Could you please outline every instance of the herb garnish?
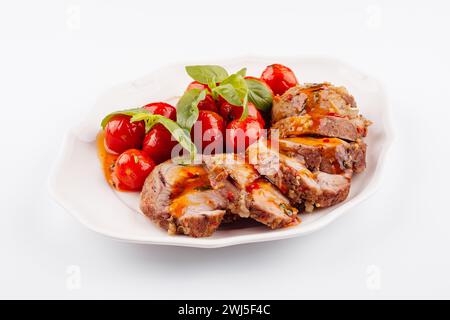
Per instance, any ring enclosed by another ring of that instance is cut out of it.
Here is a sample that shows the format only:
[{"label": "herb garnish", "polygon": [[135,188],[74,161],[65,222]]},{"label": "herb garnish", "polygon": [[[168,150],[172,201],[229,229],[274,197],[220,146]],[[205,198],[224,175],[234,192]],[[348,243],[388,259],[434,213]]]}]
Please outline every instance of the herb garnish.
[{"label": "herb garnish", "polygon": [[282,208],[284,213],[289,216],[292,216],[293,215],[293,211],[292,208],[284,203],[280,203],[280,208]]},{"label": "herb garnish", "polygon": [[243,68],[230,76],[224,68],[216,65],[197,65],[195,66],[187,66],[186,71],[193,79],[203,84],[208,85],[214,98],[220,96],[229,103],[238,106],[244,107],[240,120],[244,120],[248,114],[248,101],[250,101],[259,109],[263,111],[269,110],[272,105],[272,94],[265,85],[256,79],[249,78],[245,79],[247,69]]},{"label": "herb garnish", "polygon": [[204,186],[200,186],[194,187],[194,190],[199,191],[205,191],[210,190],[213,188],[210,186],[206,185]]}]

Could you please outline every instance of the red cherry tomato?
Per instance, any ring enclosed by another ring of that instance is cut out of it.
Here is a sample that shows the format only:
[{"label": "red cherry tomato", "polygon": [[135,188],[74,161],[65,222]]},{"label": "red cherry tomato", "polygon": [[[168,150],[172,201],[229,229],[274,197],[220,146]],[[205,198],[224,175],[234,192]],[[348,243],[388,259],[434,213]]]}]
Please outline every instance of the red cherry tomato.
[{"label": "red cherry tomato", "polygon": [[224,131],[225,127],[225,122],[222,117],[218,114],[212,111],[200,110],[198,119],[194,125],[191,131],[191,137],[194,142],[199,150],[205,154],[212,154],[216,152],[223,152]]},{"label": "red cherry tomato", "polygon": [[274,64],[266,67],[263,72],[261,78],[264,81],[268,84],[274,93],[274,94],[281,95],[288,89],[298,84],[298,82],[295,75],[291,69],[283,65],[279,64]]},{"label": "red cherry tomato", "polygon": [[171,158],[172,149],[179,143],[173,139],[171,134],[162,124],[157,124],[149,131],[145,137],[143,142],[143,146],[142,150],[152,158],[156,164],[163,162]]},{"label": "red cherry tomato", "polygon": [[157,102],[153,103],[150,103],[144,106],[143,108],[149,111],[150,113],[155,114],[161,115],[174,121],[176,121],[176,108],[171,105],[167,103],[161,102]]},{"label": "red cherry tomato", "polygon": [[226,142],[227,150],[238,153],[243,152],[252,144],[260,138],[263,132],[263,128],[260,123],[260,122],[255,119],[251,118],[247,118],[241,122],[237,119],[230,122],[227,127],[226,138]]},{"label": "red cherry tomato", "polygon": [[222,104],[227,102],[222,96],[218,95],[217,98],[217,104],[219,107],[219,109]]},{"label": "red cherry tomato", "polygon": [[200,101],[197,107],[198,107],[199,110],[205,110],[212,111],[216,113],[218,113],[218,109],[216,103],[216,102],[210,94],[207,94],[204,100]]},{"label": "red cherry tomato", "polygon": [[121,153],[127,149],[136,148],[140,148],[145,134],[145,126],[142,121],[138,122],[130,122],[130,116],[124,115],[115,115],[110,119],[105,128],[105,145],[108,151],[112,153]]},{"label": "red cherry tomato", "polygon": [[130,191],[137,191],[141,190],[146,178],[151,172],[154,169],[155,165],[152,159],[148,155],[141,151],[136,149],[129,149],[121,154],[116,160],[114,168],[113,180],[115,185]]},{"label": "red cherry tomato", "polygon": [[211,91],[209,87],[206,85],[196,81],[194,81],[190,83],[186,89],[186,91],[188,91],[194,89],[198,89],[203,90],[205,89],[209,91],[209,92]]},{"label": "red cherry tomato", "polygon": [[[224,101],[220,106],[220,115],[228,122],[232,121],[241,117],[243,111],[243,107],[239,106],[236,106],[231,104],[226,101]],[[248,117],[251,118],[258,120],[263,128],[265,127],[265,122],[261,114],[254,105],[253,103],[249,102],[248,103]]]},{"label": "red cherry tomato", "polygon": [[206,95],[205,99],[199,102],[198,107],[199,110],[207,110],[212,111],[218,113],[218,110],[215,99],[210,94],[211,90],[207,85],[200,83],[196,81],[192,81],[188,86],[186,90],[187,91],[194,89],[198,89],[203,90],[205,89],[208,90],[208,94]]}]

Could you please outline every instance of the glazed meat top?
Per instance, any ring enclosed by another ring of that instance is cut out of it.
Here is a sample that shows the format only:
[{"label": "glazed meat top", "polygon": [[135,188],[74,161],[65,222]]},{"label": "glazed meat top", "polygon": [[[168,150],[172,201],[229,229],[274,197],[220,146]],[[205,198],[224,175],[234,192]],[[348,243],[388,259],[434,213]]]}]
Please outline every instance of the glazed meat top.
[{"label": "glazed meat top", "polygon": [[286,91],[283,95],[274,97],[272,112],[272,124],[282,119],[293,116],[300,116],[308,114],[323,115],[335,115],[344,116],[352,118],[358,114],[358,108],[354,97],[343,87],[336,87],[328,83],[322,83],[318,84],[306,84],[302,86],[295,86]]}]

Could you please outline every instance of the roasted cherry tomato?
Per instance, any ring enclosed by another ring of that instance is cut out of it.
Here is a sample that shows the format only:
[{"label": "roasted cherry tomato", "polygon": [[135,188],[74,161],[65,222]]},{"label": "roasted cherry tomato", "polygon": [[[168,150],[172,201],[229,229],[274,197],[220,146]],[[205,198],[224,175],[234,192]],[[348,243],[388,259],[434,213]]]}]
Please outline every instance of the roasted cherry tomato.
[{"label": "roasted cherry tomato", "polygon": [[124,115],[114,115],[107,124],[105,128],[105,145],[108,152],[115,153],[121,153],[127,149],[136,148],[141,148],[143,139],[145,134],[145,126],[142,121],[138,122],[130,122],[130,116]]},{"label": "roasted cherry tomato", "polygon": [[205,89],[209,91],[209,92],[211,91],[209,87],[206,85],[196,81],[194,81],[190,83],[186,89],[186,91],[188,91],[194,89],[198,89],[202,90]]},{"label": "roasted cherry tomato", "polygon": [[210,93],[211,91],[209,87],[196,81],[192,81],[188,86],[186,90],[187,91],[194,89],[198,89],[203,90],[205,89],[208,90],[208,94],[206,95],[205,99],[199,102],[198,107],[199,110],[207,110],[212,111],[218,113],[218,108],[216,102]]},{"label": "roasted cherry tomato", "polygon": [[205,99],[199,102],[197,107],[198,107],[199,110],[203,110],[212,111],[216,113],[218,113],[218,110],[216,102],[213,97],[209,94],[208,93],[205,97]]},{"label": "roasted cherry tomato", "polygon": [[150,156],[154,160],[156,164],[163,162],[171,158],[172,149],[179,143],[173,139],[171,134],[162,124],[157,124],[148,132],[144,139],[143,146],[142,150]]},{"label": "roasted cherry tomato", "polygon": [[252,144],[260,138],[263,132],[263,128],[258,120],[251,118],[247,118],[241,122],[237,119],[230,122],[227,127],[226,134],[226,144],[227,150],[238,153],[243,152]]},{"label": "roasted cherry tomato", "polygon": [[[228,122],[232,121],[241,117],[243,111],[243,107],[233,105],[224,100],[224,101],[220,106],[220,115]],[[248,102],[248,117],[251,118],[258,120],[263,128],[265,127],[265,122],[261,114],[254,105],[250,102]]]},{"label": "roasted cherry tomato", "polygon": [[224,136],[225,122],[222,117],[218,114],[214,112],[210,111],[200,110],[198,119],[194,125],[191,131],[191,137],[194,142],[199,150],[198,151],[206,154],[214,154],[216,151],[221,152],[223,151],[223,146]]},{"label": "roasted cherry tomato", "polygon": [[161,115],[174,121],[176,121],[176,108],[171,105],[167,103],[161,102],[154,102],[156,103],[151,103],[144,106],[143,108],[147,110],[153,114],[156,114]]},{"label": "roasted cherry tomato", "polygon": [[217,104],[219,107],[220,110],[220,107],[222,104],[227,102],[222,96],[218,95],[217,98]]},{"label": "roasted cherry tomato", "polygon": [[291,69],[283,65],[279,64],[274,64],[266,67],[263,72],[261,78],[264,81],[268,84],[274,93],[274,94],[281,95],[288,89],[298,84],[298,82],[295,75]]},{"label": "roasted cherry tomato", "polygon": [[115,163],[113,177],[114,184],[130,191],[140,191],[147,177],[155,167],[153,160],[145,153],[136,149],[129,149],[121,154],[117,159]]}]

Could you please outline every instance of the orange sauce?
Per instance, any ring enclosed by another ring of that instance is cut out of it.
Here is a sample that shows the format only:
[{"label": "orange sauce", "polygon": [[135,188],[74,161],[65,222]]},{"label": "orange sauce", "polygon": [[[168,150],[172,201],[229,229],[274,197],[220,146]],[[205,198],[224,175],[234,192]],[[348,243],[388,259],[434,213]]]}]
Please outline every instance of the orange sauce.
[{"label": "orange sauce", "polygon": [[339,114],[337,109],[334,105],[330,99],[329,103],[332,105],[330,108],[326,108],[320,103],[322,102],[320,96],[318,92],[322,90],[326,90],[329,86],[329,85],[325,83],[323,84],[318,84],[301,90],[302,93],[306,94],[307,98],[305,108],[306,112],[311,118],[311,124],[309,129],[314,130],[319,128],[321,120],[324,116],[331,116],[345,118],[345,116]]},{"label": "orange sauce", "polygon": [[173,200],[169,207],[169,211],[172,216],[178,218],[179,218],[184,214],[185,210],[189,205],[192,205],[196,203],[192,203],[188,198],[188,195],[183,195]]},{"label": "orange sauce", "polygon": [[323,110],[320,106],[320,99],[316,92],[326,89],[329,86],[325,84],[319,84],[303,89],[302,92],[307,95],[306,106],[306,112],[309,114],[324,114],[328,111]]},{"label": "orange sauce", "polygon": [[294,137],[290,138],[286,138],[278,141],[280,145],[285,145],[284,141],[292,142],[311,146],[315,146],[330,145],[335,146],[339,145],[343,143],[343,141],[337,138],[326,138],[306,137]]},{"label": "orange sauce", "polygon": [[[316,112],[318,113],[310,114],[311,122],[311,124],[308,129],[312,130],[313,132],[320,128],[320,124],[322,119],[324,115],[320,112]],[[320,110],[319,108],[318,110]]]},{"label": "orange sauce", "polygon": [[199,204],[191,200],[189,196],[194,192],[204,190],[211,188],[210,182],[207,173],[203,167],[197,166],[187,166],[181,170],[180,174],[180,178],[174,187],[173,198],[172,202],[169,208],[169,211],[171,215],[177,218],[181,217],[184,213],[187,206]]},{"label": "orange sauce", "polygon": [[96,141],[97,145],[97,151],[98,155],[102,168],[104,176],[109,185],[116,189],[116,184],[113,179],[114,165],[118,155],[109,153],[105,148],[104,139],[104,132],[102,129],[97,135]]}]

